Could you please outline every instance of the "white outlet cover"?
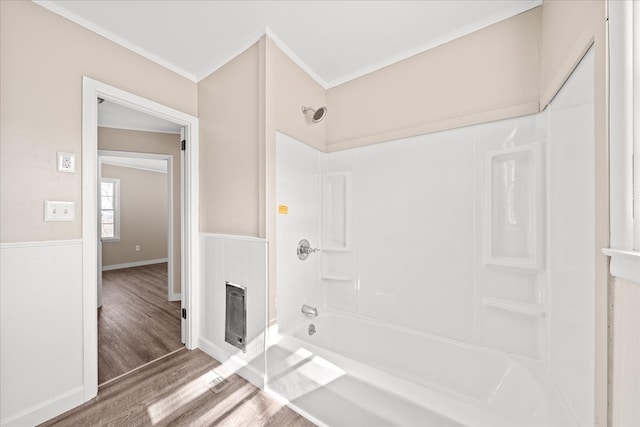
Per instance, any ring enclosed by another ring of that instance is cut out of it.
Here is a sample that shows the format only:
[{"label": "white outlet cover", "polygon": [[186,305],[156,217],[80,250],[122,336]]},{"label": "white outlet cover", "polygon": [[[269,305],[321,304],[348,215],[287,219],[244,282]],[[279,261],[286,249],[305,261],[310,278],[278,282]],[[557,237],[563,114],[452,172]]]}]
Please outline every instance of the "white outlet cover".
[{"label": "white outlet cover", "polygon": [[61,152],[57,152],[57,170],[61,172],[76,173],[75,160],[75,154],[71,153]]}]

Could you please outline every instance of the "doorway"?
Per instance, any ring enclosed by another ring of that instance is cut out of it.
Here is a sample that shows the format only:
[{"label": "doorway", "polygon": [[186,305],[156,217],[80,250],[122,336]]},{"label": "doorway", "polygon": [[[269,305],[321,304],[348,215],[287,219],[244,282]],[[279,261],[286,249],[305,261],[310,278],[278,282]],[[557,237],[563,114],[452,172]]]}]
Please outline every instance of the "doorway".
[{"label": "doorway", "polygon": [[182,128],[181,139],[184,150],[180,152],[180,162],[182,163],[180,209],[182,219],[180,243],[175,242],[180,248],[180,262],[182,266],[180,280],[182,285],[180,314],[182,339],[188,349],[197,348],[198,334],[198,257],[199,253],[198,236],[198,119],[192,116],[100,82],[84,77],[83,82],[83,162],[82,175],[83,197],[83,297],[84,351],[84,379],[85,401],[97,396],[98,384],[98,341],[96,307],[98,302],[98,255],[99,250],[98,237],[98,178],[99,174],[98,151],[98,99],[102,99],[139,112],[176,124]]},{"label": "doorway", "polygon": [[[98,253],[98,384],[103,384],[183,347],[180,316],[181,304],[180,244],[181,219],[180,210],[180,162],[173,162],[174,157],[180,158],[180,127],[168,128],[165,123],[156,124],[147,117],[131,120],[138,114],[105,101],[99,105],[98,156],[99,198],[98,215],[100,223]],[[103,148],[153,151],[155,153],[107,150]],[[126,115],[128,124],[120,119],[120,114]]]}]

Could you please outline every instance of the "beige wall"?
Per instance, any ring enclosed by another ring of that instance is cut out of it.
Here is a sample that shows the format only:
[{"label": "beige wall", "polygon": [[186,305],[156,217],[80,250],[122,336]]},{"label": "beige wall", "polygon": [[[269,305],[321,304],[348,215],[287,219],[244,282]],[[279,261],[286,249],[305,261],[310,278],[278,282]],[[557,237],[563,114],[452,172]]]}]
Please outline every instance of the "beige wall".
[{"label": "beige wall", "polygon": [[179,135],[105,128],[100,127],[98,131],[98,149],[103,150],[124,151],[173,155],[172,183],[173,187],[173,236],[174,248],[173,261],[174,269],[173,292],[178,295],[181,291],[181,255],[180,251],[181,233],[181,211],[180,207],[181,193],[181,186],[180,139]]},{"label": "beige wall", "polygon": [[612,374],[612,426],[626,427],[640,426],[640,283],[634,283],[622,280],[616,279],[614,283],[613,320],[613,344],[612,348],[614,360]]},{"label": "beige wall", "polygon": [[330,151],[494,120],[538,112],[539,88],[539,46],[541,9],[536,8],[397,63],[333,88],[327,91],[327,102],[330,114],[327,119],[327,146]]},{"label": "beige wall", "polygon": [[259,161],[259,115],[264,106],[259,103],[259,51],[257,43],[237,57],[200,82],[198,86],[198,103],[200,126],[200,232],[256,236],[259,232],[259,194],[260,190]]},{"label": "beige wall", "polygon": [[[82,76],[85,75],[193,115],[197,114],[197,88],[196,84],[132,52],[29,1],[0,1],[0,8],[0,150],[0,191],[2,198],[0,209],[0,241],[5,242],[34,241],[81,238],[81,152]],[[76,201],[78,219],[73,222],[43,222],[43,200]],[[56,172],[56,151],[76,153],[77,169],[75,174]]]},{"label": "beige wall", "polygon": [[[102,258],[103,266],[107,266],[168,258],[168,235],[167,224],[168,220],[167,197],[167,173],[149,171],[132,168],[102,164],[102,177],[120,179],[120,240],[102,243]],[[136,244],[140,246],[141,251],[135,251]]]}]

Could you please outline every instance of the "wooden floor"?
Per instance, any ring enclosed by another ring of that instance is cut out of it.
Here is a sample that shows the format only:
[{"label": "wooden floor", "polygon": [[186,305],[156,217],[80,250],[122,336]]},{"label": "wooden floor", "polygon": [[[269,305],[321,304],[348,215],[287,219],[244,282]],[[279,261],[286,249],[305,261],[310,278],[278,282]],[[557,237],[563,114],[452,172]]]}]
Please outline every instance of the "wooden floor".
[{"label": "wooden floor", "polygon": [[[45,426],[94,426],[115,425],[138,426],[156,425],[199,426],[300,426],[305,427],[315,425],[290,409],[281,405],[263,392],[237,375],[227,372],[218,362],[199,350],[190,351],[183,349],[100,387],[96,398],[42,425]],[[211,380],[217,377],[226,379],[229,383],[217,394],[212,391]]]},{"label": "wooden floor", "polygon": [[103,272],[103,306],[98,311],[98,383],[101,384],[142,365],[183,347],[181,342],[180,319],[180,302],[168,302],[167,297],[167,263],[151,265]]}]

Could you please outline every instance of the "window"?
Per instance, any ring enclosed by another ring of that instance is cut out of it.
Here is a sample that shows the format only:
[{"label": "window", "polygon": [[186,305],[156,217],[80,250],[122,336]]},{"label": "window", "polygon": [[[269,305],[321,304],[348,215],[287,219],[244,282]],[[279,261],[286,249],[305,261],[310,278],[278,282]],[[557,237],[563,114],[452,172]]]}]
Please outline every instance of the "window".
[{"label": "window", "polygon": [[120,183],[119,179],[107,178],[102,178],[100,182],[100,217],[101,235],[102,241],[117,241],[120,237],[119,205],[120,191]]},{"label": "window", "polygon": [[640,282],[640,3],[629,0],[609,2],[610,30],[609,38],[610,48],[610,214],[611,221],[610,240],[610,249],[604,249],[605,254],[611,256],[611,275],[636,282]]}]

